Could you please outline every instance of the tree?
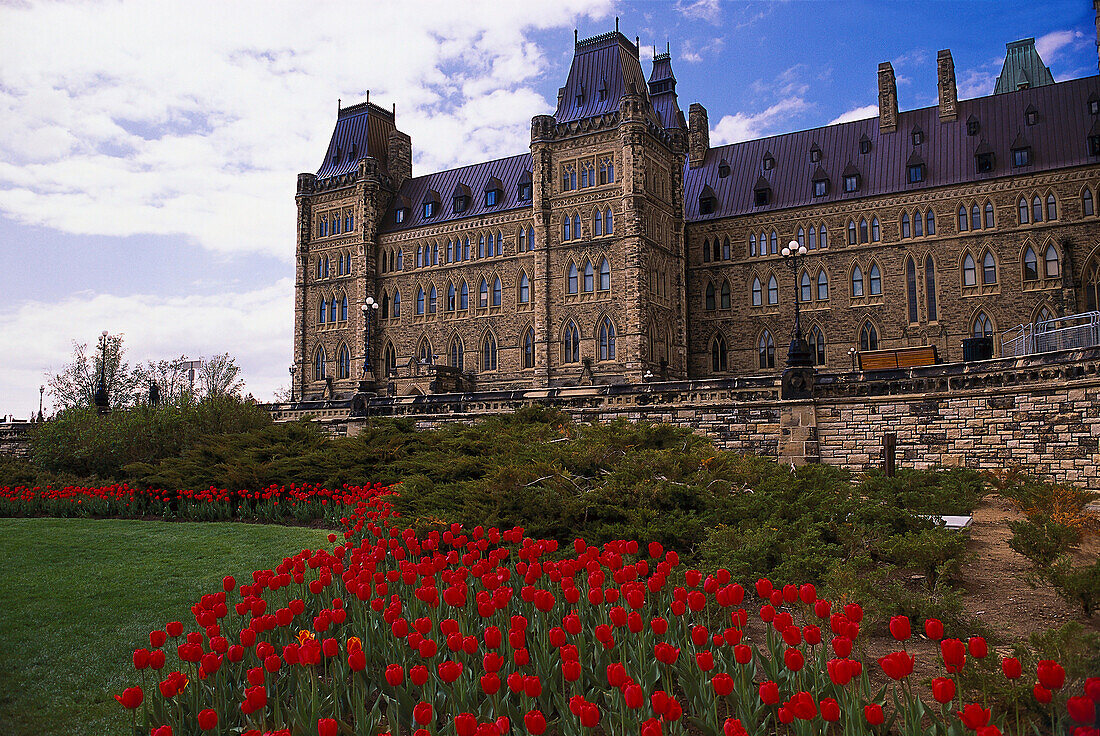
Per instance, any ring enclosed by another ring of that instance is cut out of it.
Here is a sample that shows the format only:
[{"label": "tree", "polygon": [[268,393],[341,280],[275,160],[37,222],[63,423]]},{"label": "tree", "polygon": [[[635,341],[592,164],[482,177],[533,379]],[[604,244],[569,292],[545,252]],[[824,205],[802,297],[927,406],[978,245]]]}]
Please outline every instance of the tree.
[{"label": "tree", "polygon": [[245,384],[239,377],[241,369],[229,354],[216,355],[203,362],[196,376],[199,387],[199,394],[202,399],[206,399],[225,396],[240,397]]},{"label": "tree", "polygon": [[188,359],[184,356],[171,360],[150,361],[140,368],[145,382],[146,396],[150,383],[155,382],[158,387],[160,402],[166,404],[179,404],[190,388],[190,382],[187,371],[184,366]]},{"label": "tree", "polygon": [[103,350],[98,343],[89,356],[88,343],[73,343],[74,350],[72,360],[59,373],[47,376],[50,396],[57,410],[63,410],[78,407],[90,407],[94,405],[94,396],[102,367],[110,406],[115,409],[134,405],[145,381],[143,370],[133,369],[124,360],[123,334],[107,335],[103,342]]}]

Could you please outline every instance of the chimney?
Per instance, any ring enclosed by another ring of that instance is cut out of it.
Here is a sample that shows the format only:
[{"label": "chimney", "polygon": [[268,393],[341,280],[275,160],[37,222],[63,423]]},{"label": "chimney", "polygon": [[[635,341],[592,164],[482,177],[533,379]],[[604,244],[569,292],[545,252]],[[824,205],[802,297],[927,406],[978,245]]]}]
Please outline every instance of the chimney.
[{"label": "chimney", "polygon": [[953,121],[958,118],[957,107],[958,99],[955,73],[953,61],[949,48],[938,51],[937,64],[938,68],[939,118],[941,123]]},{"label": "chimney", "polygon": [[1098,68],[1100,68],[1100,0],[1093,0],[1095,15],[1095,24],[1097,37],[1098,55]]},{"label": "chimney", "polygon": [[882,62],[878,68],[879,112],[879,120],[880,132],[895,132],[897,128],[898,112],[898,104],[895,74],[890,62]]},{"label": "chimney", "polygon": [[689,140],[689,168],[694,169],[701,167],[709,149],[709,122],[707,110],[700,103],[692,103],[689,108],[688,136]]}]

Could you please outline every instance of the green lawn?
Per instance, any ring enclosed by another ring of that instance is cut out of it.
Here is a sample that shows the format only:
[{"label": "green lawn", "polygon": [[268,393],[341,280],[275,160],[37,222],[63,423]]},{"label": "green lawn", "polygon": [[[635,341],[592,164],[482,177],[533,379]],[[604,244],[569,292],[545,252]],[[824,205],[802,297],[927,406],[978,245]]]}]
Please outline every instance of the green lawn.
[{"label": "green lawn", "polygon": [[56,519],[0,519],[0,558],[5,569],[0,577],[0,730],[4,736],[97,736],[126,733],[129,720],[111,695],[140,681],[130,659],[134,647],[148,646],[148,632],[174,619],[194,625],[189,609],[202,593],[219,590],[222,576],[232,573],[240,580],[258,568],[269,568],[296,551],[328,545],[326,530],[228,523],[176,523],[115,520]]}]

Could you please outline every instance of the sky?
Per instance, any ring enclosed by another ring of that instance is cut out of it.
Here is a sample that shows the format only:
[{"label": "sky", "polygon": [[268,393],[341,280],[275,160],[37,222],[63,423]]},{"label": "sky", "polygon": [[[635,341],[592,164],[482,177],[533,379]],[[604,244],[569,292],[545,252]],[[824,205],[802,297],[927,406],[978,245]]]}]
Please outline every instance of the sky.
[{"label": "sky", "polygon": [[681,109],[696,101],[708,108],[712,146],[877,114],[877,64],[892,61],[902,110],[936,104],[936,51],[951,48],[961,99],[991,94],[1008,42],[1031,36],[1057,81],[1098,74],[1093,4],[1084,0],[929,2],[646,0],[278,2],[121,0],[110,2],[0,1],[0,295],[0,415],[28,416],[38,408],[39,387],[70,360],[74,342],[94,344],[101,330],[124,335],[129,363],[229,353],[237,359],[249,392],[262,401],[287,386],[292,362],[295,192],[297,173],[320,167],[340,101],[396,105],[398,127],[412,136],[414,176],[527,151],[531,116],[552,113],[572,58],[574,28],[584,38],[615,29],[640,40],[645,71],[654,48],[671,51]]}]

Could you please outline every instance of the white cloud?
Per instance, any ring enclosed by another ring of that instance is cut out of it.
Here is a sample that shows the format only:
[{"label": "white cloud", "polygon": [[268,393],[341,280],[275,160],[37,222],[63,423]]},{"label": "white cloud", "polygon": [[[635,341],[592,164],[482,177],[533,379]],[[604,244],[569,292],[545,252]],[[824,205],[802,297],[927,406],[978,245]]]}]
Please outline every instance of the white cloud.
[{"label": "white cloud", "polygon": [[711,146],[717,146],[758,138],[774,132],[779,124],[792,118],[809,107],[805,100],[800,97],[784,98],[760,113],[752,114],[739,113],[723,116],[710,132]]},{"label": "white cloud", "polygon": [[997,71],[992,71],[991,68],[965,70],[961,75],[957,75],[957,92],[959,99],[969,99],[989,95],[993,93],[1000,68],[1003,63],[1003,59],[996,65]]},{"label": "white cloud", "polygon": [[1061,50],[1068,46],[1077,46],[1091,44],[1092,40],[1087,37],[1081,31],[1071,30],[1062,30],[1048,33],[1037,38],[1035,42],[1036,50],[1043,61],[1048,66],[1059,57]]},{"label": "white cloud", "polygon": [[847,111],[830,121],[828,125],[850,122],[874,117],[879,114],[878,104],[872,104],[855,108]]},{"label": "white cloud", "polygon": [[719,0],[677,0],[675,7],[677,11],[690,20],[702,20],[717,26],[721,21],[721,9]]},{"label": "white cloud", "polygon": [[[573,27],[581,17],[600,19],[609,14],[613,0],[441,3],[425,0],[396,3],[194,2],[175,4],[123,0],[110,3],[27,3],[3,8],[0,26],[0,130],[21,132],[0,137],[0,212],[22,223],[48,226],[79,235],[187,234],[204,247],[219,252],[265,252],[289,260],[293,252],[295,174],[318,166],[334,122],[336,97],[351,105],[366,96],[384,106],[397,102],[399,126],[413,136],[415,172],[419,173],[526,150],[530,116],[553,106],[534,90],[540,74],[549,64],[529,34],[542,29]],[[395,29],[368,35],[361,29]]]},{"label": "white cloud", "polygon": [[4,409],[22,417],[37,409],[38,387],[45,383],[46,373],[59,371],[71,358],[73,340],[93,345],[102,330],[123,334],[127,361],[132,365],[150,360],[169,359],[184,354],[194,358],[227,352],[236,358],[248,391],[261,400],[269,400],[275,390],[289,383],[288,367],[292,361],[293,280],[285,279],[252,291],[199,296],[163,297],[155,294],[111,295],[76,294],[64,301],[26,303],[0,314],[0,350],[6,357],[0,365],[0,384]]}]

